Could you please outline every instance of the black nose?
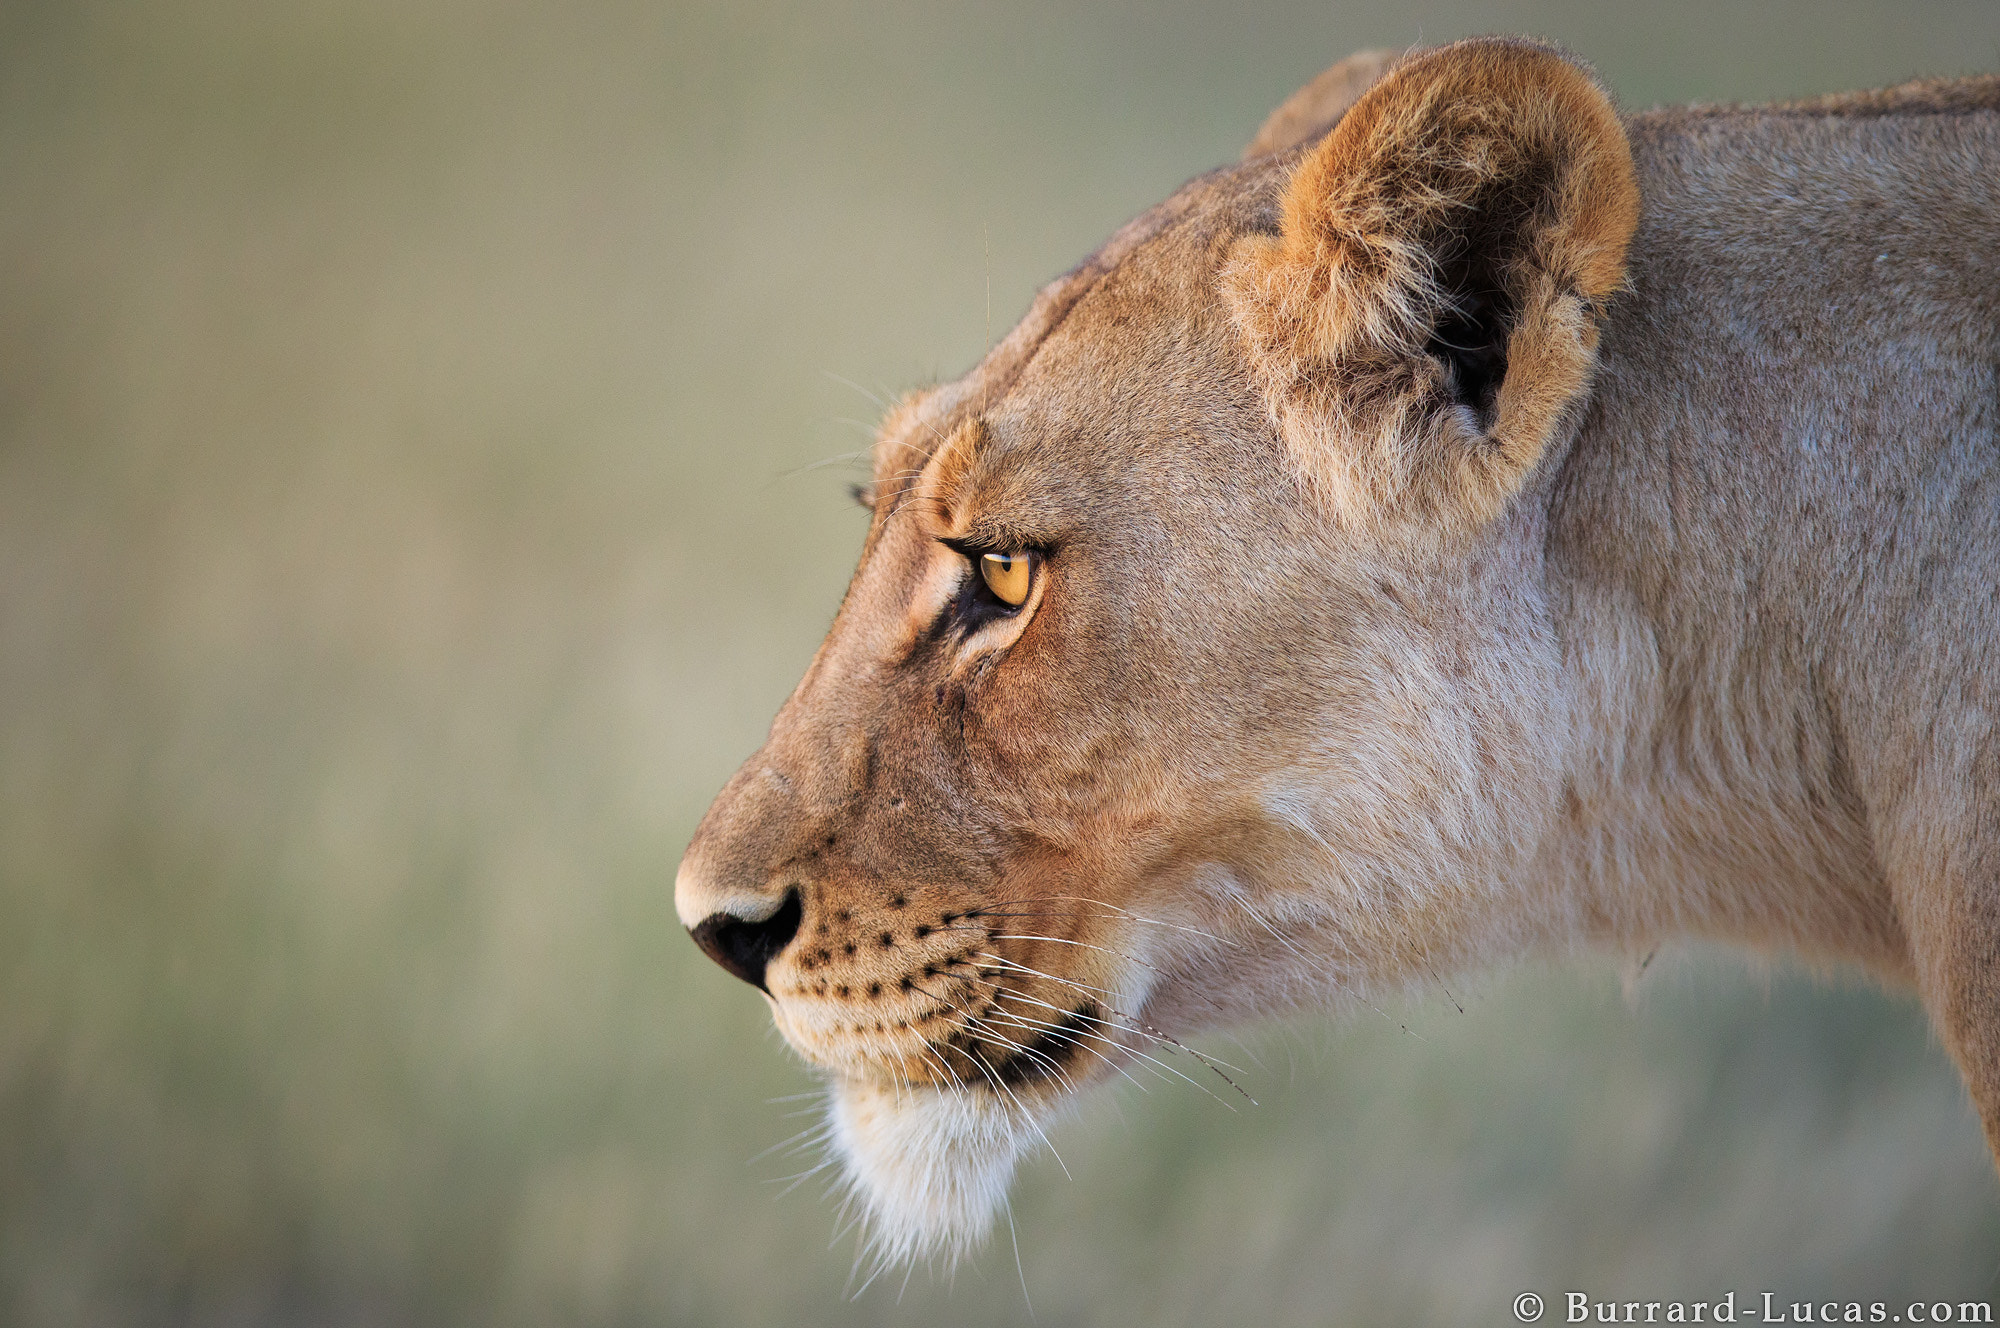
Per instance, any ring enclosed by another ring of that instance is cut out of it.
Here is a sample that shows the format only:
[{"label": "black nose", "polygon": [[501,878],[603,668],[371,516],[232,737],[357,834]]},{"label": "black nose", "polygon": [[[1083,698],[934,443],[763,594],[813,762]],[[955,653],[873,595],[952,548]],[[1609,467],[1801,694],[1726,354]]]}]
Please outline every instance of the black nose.
[{"label": "black nose", "polygon": [[779,909],[768,918],[753,923],[724,912],[712,915],[691,929],[693,940],[721,967],[745,981],[765,990],[765,974],[769,962],[785,948],[795,936],[802,920],[803,910],[799,890],[789,890]]}]

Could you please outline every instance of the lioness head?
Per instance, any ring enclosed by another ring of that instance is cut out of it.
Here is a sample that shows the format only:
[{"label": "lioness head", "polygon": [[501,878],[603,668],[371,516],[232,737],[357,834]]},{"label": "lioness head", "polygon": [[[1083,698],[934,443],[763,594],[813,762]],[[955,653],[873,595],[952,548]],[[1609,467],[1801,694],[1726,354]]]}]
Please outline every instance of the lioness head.
[{"label": "lioness head", "polygon": [[718,963],[763,989],[786,1040],[831,1077],[833,1140],[891,1254],[956,1248],[984,1233],[1018,1158],[1061,1104],[1086,1085],[1168,1060],[1184,1031],[1425,976],[1542,927],[1530,897],[1511,887],[1561,800],[1559,758],[1570,728],[1540,586],[1534,486],[1571,434],[1637,209],[1621,123],[1589,75],[1541,45],[1483,39],[1411,56],[1343,107],[1287,107],[1257,146],[1277,149],[1195,181],[1042,292],[1021,325],[966,378],[901,402],[883,422],[867,496],[873,519],[851,588],[804,680],[702,822],[677,878],[678,914]]}]

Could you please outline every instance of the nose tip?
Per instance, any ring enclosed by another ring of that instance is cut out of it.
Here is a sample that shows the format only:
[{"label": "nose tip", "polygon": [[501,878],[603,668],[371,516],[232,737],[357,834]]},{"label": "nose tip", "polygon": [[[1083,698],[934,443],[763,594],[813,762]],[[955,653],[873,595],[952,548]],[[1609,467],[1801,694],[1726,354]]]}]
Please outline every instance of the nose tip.
[{"label": "nose tip", "polygon": [[765,919],[752,922],[726,912],[713,914],[690,929],[694,941],[719,965],[737,977],[769,992],[764,980],[768,965],[796,936],[804,911],[798,889],[789,890],[777,911]]}]

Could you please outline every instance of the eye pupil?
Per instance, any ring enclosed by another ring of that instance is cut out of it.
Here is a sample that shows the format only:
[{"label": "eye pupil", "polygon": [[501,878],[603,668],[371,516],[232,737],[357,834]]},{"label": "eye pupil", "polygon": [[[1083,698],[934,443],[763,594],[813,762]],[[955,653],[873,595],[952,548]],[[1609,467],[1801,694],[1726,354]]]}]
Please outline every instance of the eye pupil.
[{"label": "eye pupil", "polygon": [[982,555],[979,562],[980,573],[985,583],[995,596],[1010,606],[1019,606],[1026,601],[1032,582],[1032,555],[1025,552],[1008,553],[987,553]]}]

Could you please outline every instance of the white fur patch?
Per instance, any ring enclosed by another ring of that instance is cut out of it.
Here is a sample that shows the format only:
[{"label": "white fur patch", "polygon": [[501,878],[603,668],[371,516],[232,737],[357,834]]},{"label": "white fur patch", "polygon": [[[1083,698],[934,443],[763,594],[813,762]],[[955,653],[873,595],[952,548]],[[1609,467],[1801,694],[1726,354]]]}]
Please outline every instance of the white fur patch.
[{"label": "white fur patch", "polygon": [[833,1142],[843,1160],[852,1191],[866,1208],[869,1242],[886,1264],[941,1255],[953,1260],[981,1242],[990,1231],[1019,1159],[1040,1136],[1038,1126],[1012,1105],[1002,1105],[986,1094],[839,1082],[832,1092],[830,1119]]}]

